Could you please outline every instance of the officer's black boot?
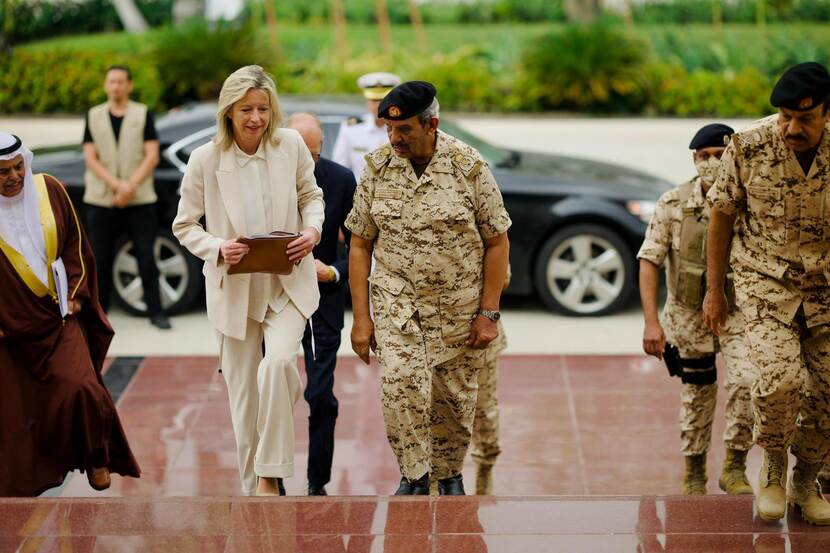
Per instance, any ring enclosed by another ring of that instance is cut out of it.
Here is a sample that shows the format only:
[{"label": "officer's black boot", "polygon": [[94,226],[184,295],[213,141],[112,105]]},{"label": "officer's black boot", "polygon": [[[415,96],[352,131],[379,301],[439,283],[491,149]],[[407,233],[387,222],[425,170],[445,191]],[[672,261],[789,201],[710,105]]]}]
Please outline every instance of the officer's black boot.
[{"label": "officer's black boot", "polygon": [[429,475],[428,473],[416,480],[411,481],[404,477],[402,477],[398,489],[394,495],[429,495]]},{"label": "officer's black boot", "polygon": [[430,482],[429,473],[428,473],[412,483],[412,495],[429,495],[430,486]]},{"label": "officer's black boot", "polygon": [[464,489],[462,475],[460,474],[449,478],[439,480],[439,495],[466,495]]}]

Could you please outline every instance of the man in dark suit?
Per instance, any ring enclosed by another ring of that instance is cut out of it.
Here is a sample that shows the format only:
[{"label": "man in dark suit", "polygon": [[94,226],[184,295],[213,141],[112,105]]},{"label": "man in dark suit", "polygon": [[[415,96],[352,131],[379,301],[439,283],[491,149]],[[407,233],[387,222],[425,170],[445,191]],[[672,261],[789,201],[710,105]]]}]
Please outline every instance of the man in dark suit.
[{"label": "man in dark suit", "polygon": [[295,113],[288,119],[286,126],[299,132],[307,145],[316,164],[314,173],[318,186],[324,191],[325,219],[320,242],[313,251],[321,297],[318,311],[314,313],[302,340],[307,376],[307,384],[304,396],[310,407],[309,428],[308,495],[327,495],[325,485],[330,481],[334,444],[335,423],[338,413],[338,402],[333,392],[336,357],[341,341],[341,334],[344,324],[345,297],[348,275],[348,255],[339,256],[339,235],[343,233],[345,244],[349,243],[350,233],[343,223],[351,210],[356,183],[353,173],[347,168],[320,156],[323,140],[323,132],[318,119],[313,114]]}]

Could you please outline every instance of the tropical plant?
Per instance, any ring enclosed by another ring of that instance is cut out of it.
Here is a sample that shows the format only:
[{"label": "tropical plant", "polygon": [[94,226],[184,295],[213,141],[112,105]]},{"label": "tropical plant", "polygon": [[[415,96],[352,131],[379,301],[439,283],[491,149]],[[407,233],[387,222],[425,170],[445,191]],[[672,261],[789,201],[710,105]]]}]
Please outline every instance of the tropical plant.
[{"label": "tropical plant", "polygon": [[526,49],[521,60],[523,88],[527,99],[543,108],[552,109],[597,109],[604,110],[635,109],[644,103],[647,82],[644,70],[648,57],[648,49],[643,41],[632,36],[611,22],[603,21],[596,23],[576,25],[543,36]]}]

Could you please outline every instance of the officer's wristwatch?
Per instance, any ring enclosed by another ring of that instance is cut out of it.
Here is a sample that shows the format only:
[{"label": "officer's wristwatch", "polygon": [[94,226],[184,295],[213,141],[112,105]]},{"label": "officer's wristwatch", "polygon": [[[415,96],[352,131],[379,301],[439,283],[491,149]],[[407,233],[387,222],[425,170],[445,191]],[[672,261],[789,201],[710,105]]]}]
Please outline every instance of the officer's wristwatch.
[{"label": "officer's wristwatch", "polygon": [[493,322],[496,322],[500,320],[500,312],[496,311],[483,309],[479,309],[478,314],[483,316],[487,318]]}]

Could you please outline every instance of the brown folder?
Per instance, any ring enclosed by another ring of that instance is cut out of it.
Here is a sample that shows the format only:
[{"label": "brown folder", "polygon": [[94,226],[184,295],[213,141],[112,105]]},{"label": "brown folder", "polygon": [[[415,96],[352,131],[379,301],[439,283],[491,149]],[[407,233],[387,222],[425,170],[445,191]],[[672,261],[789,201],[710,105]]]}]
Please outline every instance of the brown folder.
[{"label": "brown folder", "polygon": [[289,260],[286,251],[287,245],[299,238],[301,234],[281,231],[274,231],[269,234],[257,235],[240,238],[238,241],[249,246],[250,250],[237,264],[229,267],[228,274],[252,273],[267,273],[283,275],[291,274],[295,264]]}]

